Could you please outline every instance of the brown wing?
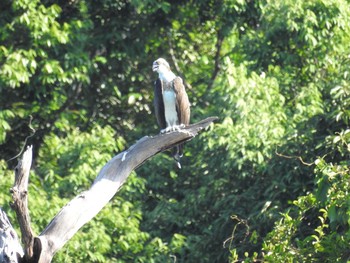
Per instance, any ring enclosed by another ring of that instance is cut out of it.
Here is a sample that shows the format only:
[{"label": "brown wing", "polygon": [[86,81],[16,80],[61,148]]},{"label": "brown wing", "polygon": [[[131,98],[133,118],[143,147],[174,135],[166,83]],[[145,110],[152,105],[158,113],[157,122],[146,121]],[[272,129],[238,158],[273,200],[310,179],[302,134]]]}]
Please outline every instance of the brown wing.
[{"label": "brown wing", "polygon": [[159,78],[155,81],[154,90],[154,105],[155,113],[158,124],[162,130],[166,128],[165,114],[164,110],[163,93],[163,89],[161,80]]},{"label": "brown wing", "polygon": [[[180,77],[176,77],[173,82],[174,83],[173,85],[176,96],[176,108],[178,116],[179,122],[179,124],[184,124],[185,126],[189,125],[190,119],[190,103],[181,78]],[[176,146],[173,149],[172,153],[175,160],[179,168],[181,168],[180,161],[180,159],[183,155],[183,147],[184,145],[185,144],[181,143]]]},{"label": "brown wing", "polygon": [[182,80],[180,77],[176,77],[173,82],[174,82],[174,89],[176,96],[176,109],[178,114],[179,124],[184,124],[185,126],[189,125],[190,119],[190,104],[187,93],[186,93],[184,85]]}]

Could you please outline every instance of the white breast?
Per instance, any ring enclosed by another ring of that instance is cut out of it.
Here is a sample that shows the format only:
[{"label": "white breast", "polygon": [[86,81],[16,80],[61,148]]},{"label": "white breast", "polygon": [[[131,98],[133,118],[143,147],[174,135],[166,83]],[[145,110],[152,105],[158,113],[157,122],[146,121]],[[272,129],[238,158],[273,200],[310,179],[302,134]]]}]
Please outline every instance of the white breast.
[{"label": "white breast", "polygon": [[169,82],[170,82],[176,78],[176,75],[171,71],[163,71],[165,72],[161,72],[159,73],[159,77],[162,81]]},{"label": "white breast", "polygon": [[178,118],[176,108],[176,96],[174,91],[170,90],[168,92],[168,90],[163,92],[163,97],[165,113],[165,118],[167,125],[167,127],[172,126],[178,125]]}]

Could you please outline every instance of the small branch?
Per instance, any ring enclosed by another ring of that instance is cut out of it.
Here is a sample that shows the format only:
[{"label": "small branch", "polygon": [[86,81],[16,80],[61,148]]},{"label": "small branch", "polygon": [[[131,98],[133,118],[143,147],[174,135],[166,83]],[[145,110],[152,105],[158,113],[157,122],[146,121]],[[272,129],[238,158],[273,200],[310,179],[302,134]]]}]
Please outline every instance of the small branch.
[{"label": "small branch", "polygon": [[23,250],[19,241],[18,237],[9,220],[5,212],[0,208],[0,262],[3,263],[15,263],[20,262],[20,258],[22,258],[24,254]]},{"label": "small branch", "polygon": [[209,94],[208,93],[212,88],[216,78],[220,70],[220,56],[222,45],[224,38],[220,32],[221,31],[218,31],[217,36],[217,41],[215,47],[216,47],[216,51],[214,61],[214,69],[208,85],[206,91],[208,92],[205,94]]},{"label": "small branch", "polygon": [[46,263],[50,262],[55,254],[83,225],[89,221],[106,205],[119,189],[132,171],[154,155],[165,150],[173,147],[179,143],[190,140],[198,134],[202,130],[210,125],[218,117],[211,117],[194,124],[190,125],[181,130],[170,133],[157,135],[153,137],[145,136],[138,141],[128,149],[122,152],[110,160],[101,170],[89,190],[85,191],[74,198],[65,206],[61,210],[53,219],[39,237],[35,238],[34,245],[34,250],[39,263]]},{"label": "small branch", "polygon": [[15,181],[13,187],[9,190],[12,194],[13,202],[11,206],[16,212],[17,219],[19,223],[22,235],[22,241],[25,247],[25,256],[28,261],[33,255],[33,243],[34,237],[33,232],[30,225],[30,219],[28,207],[28,202],[27,198],[28,190],[28,182],[30,169],[32,161],[32,146],[29,146],[25,152],[24,152],[22,160],[19,160],[18,164],[15,169]]},{"label": "small branch", "polygon": [[315,164],[313,163],[308,163],[303,160],[301,156],[289,156],[282,154],[278,153],[276,148],[275,154],[280,157],[282,157],[288,159],[297,159],[303,164],[307,166],[311,166]]},{"label": "small branch", "polygon": [[27,143],[28,139],[29,139],[35,135],[36,131],[32,126],[32,122],[33,118],[31,114],[29,117],[29,121],[28,128],[31,130],[32,134],[26,137],[22,148],[19,153],[15,156],[7,160],[6,162],[8,162],[20,156],[23,152]]}]

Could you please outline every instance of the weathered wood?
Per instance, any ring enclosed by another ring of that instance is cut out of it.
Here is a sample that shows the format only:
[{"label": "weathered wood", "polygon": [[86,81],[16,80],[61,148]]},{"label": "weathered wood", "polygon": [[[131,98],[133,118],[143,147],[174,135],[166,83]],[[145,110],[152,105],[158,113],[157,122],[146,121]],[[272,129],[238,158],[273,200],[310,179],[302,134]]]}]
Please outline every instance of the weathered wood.
[{"label": "weathered wood", "polygon": [[22,258],[24,254],[23,250],[19,241],[18,237],[9,220],[5,212],[0,208],[0,262],[3,263],[15,263],[20,262],[20,258]]},{"label": "weathered wood", "polygon": [[32,146],[28,146],[21,159],[15,169],[15,181],[13,187],[9,190],[12,194],[13,202],[11,206],[15,211],[20,227],[22,236],[21,240],[24,245],[25,249],[25,257],[28,261],[33,255],[33,247],[34,235],[30,225],[30,220],[28,206],[28,198],[27,200],[28,192],[28,182],[30,170],[32,162]]},{"label": "weathered wood", "polygon": [[39,257],[38,262],[43,263],[51,262],[53,256],[82,226],[93,218],[109,201],[115,194],[124,182],[131,172],[148,159],[156,154],[172,147],[177,144],[191,139],[218,118],[210,117],[200,122],[190,125],[182,130],[150,137],[143,137],[127,150],[117,155],[104,166],[93,183],[90,189],[78,195],[65,206],[62,209],[53,219],[39,237],[35,238],[34,247],[34,253]]}]

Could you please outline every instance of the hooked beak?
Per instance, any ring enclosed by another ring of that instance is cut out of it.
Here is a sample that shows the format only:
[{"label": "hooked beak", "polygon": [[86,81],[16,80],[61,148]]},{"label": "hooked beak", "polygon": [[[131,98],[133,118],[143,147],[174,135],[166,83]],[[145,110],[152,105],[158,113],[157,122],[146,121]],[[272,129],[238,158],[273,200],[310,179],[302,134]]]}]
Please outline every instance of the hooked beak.
[{"label": "hooked beak", "polygon": [[154,72],[158,71],[159,67],[158,63],[154,62],[152,66],[152,68],[153,72]]}]

